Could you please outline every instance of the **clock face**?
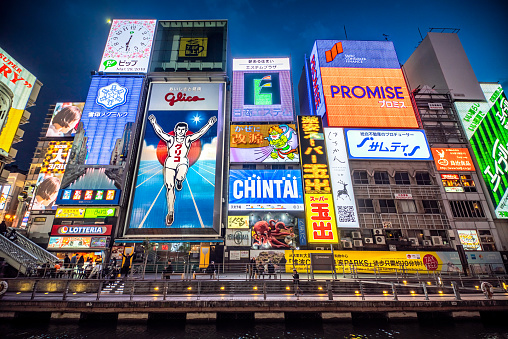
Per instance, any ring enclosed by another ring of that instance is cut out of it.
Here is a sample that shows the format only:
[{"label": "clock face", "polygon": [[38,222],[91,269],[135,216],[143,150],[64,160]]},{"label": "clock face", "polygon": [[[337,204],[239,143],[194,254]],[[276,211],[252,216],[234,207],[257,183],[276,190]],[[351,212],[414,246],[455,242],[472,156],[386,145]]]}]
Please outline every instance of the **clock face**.
[{"label": "clock face", "polygon": [[113,33],[110,40],[110,45],[113,50],[122,55],[129,55],[134,53],[139,54],[144,54],[151,42],[151,33],[143,24],[129,23],[117,28]]}]

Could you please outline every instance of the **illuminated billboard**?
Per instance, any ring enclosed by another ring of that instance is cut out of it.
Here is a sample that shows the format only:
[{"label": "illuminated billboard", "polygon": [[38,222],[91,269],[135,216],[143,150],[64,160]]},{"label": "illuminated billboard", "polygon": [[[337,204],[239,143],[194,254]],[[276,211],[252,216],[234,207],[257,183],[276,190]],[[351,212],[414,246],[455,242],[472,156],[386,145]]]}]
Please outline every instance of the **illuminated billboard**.
[{"label": "illuminated billboard", "polygon": [[294,114],[290,66],[289,58],[264,58],[262,59],[233,59],[232,112],[232,121],[237,122],[294,121]]},{"label": "illuminated billboard", "polygon": [[229,210],[303,210],[303,202],[301,178],[301,174],[299,170],[230,170],[229,181]]},{"label": "illuminated billboard", "polygon": [[102,72],[127,73],[146,73],[148,68],[156,24],[156,20],[113,20],[99,69]]},{"label": "illuminated billboard", "polygon": [[116,208],[75,208],[59,207],[56,212],[55,218],[99,218],[114,217],[116,214]]},{"label": "illuminated billboard", "polygon": [[[8,156],[14,138],[34,85],[36,81],[36,77],[27,70],[0,47],[0,102],[2,102],[2,114],[0,114],[0,154],[4,156]],[[8,109],[8,113],[3,111]]]},{"label": "illuminated billboard", "polygon": [[112,189],[110,190],[103,190],[105,189],[97,190],[69,189],[62,189],[59,193],[57,200],[57,204],[70,205],[115,205],[119,204],[120,194],[121,190]]},{"label": "illuminated billboard", "polygon": [[3,186],[1,193],[0,200],[0,210],[3,210],[5,207],[7,200],[11,187],[11,185],[5,185],[7,186]]},{"label": "illuminated billboard", "polygon": [[247,215],[245,216],[228,216],[228,221],[227,228],[249,228],[249,216]]},{"label": "illuminated billboard", "polygon": [[480,242],[480,239],[476,230],[457,230],[457,231],[461,245],[463,245],[464,250],[475,251],[481,251],[482,249]]},{"label": "illuminated billboard", "polygon": [[330,182],[330,174],[327,159],[327,153],[321,117],[317,116],[298,116],[299,136],[304,195],[305,195],[305,212],[306,220],[307,240],[309,244],[318,243],[334,244],[339,242],[339,236],[335,219],[335,210],[332,193],[333,193]]},{"label": "illuminated billboard", "polygon": [[138,156],[139,163],[135,175],[131,200],[131,212],[129,225],[126,229],[126,234],[182,234],[182,228],[187,235],[198,234],[216,234],[220,223],[213,213],[220,213],[215,208],[221,185],[221,173],[217,161],[222,155],[217,146],[223,142],[218,140],[222,127],[224,84],[220,83],[151,83],[150,97],[144,123]]},{"label": "illuminated billboard", "polygon": [[95,248],[99,249],[106,248],[108,243],[109,237],[88,237],[84,236],[76,237],[56,237],[53,236],[49,238],[47,249],[71,250],[84,249]]},{"label": "illuminated billboard", "polygon": [[433,160],[424,130],[375,130],[345,129],[348,151],[350,159],[369,159],[402,160]]},{"label": "illuminated billboard", "polygon": [[236,163],[261,162],[270,163],[299,162],[298,147],[298,136],[294,124],[271,124],[269,125],[231,125],[230,130],[230,163]]},{"label": "illuminated billboard", "polygon": [[487,100],[491,106],[489,110],[481,114],[482,118],[480,122],[476,125],[475,130],[469,141],[472,149],[477,161],[486,186],[492,200],[495,210],[496,217],[505,219],[508,218],[508,132],[507,128],[508,124],[508,102],[506,96],[501,87],[490,96]]},{"label": "illuminated billboard", "polygon": [[438,171],[475,171],[472,159],[467,148],[431,148],[432,152],[436,166]]},{"label": "illuminated billboard", "polygon": [[330,173],[336,215],[337,227],[342,228],[360,228],[359,222],[350,171],[344,132],[343,128],[324,128],[326,144],[326,149],[328,157],[328,162]]},{"label": "illuminated billboard", "polygon": [[74,136],[76,132],[82,113],[84,106],[85,102],[78,102],[74,103],[70,102],[64,103],[57,103],[54,110],[46,135],[46,137],[65,137]]},{"label": "illuminated billboard", "polygon": [[36,184],[35,193],[31,210],[45,210],[56,209],[55,201],[57,197],[70,155],[71,150],[73,143],[72,141],[51,141],[47,147],[45,157],[42,164]]},{"label": "illuminated billboard", "polygon": [[52,225],[51,235],[94,235],[111,235],[112,225],[77,225],[73,226],[69,225]]}]

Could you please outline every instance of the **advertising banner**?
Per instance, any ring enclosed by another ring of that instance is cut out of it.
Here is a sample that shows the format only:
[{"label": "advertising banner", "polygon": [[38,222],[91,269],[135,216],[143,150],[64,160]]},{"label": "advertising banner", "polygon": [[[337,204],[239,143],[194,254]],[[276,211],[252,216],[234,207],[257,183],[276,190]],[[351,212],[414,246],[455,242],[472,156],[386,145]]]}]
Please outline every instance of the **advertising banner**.
[{"label": "advertising banner", "polygon": [[307,241],[309,244],[316,243],[324,243],[333,244],[339,241],[337,230],[337,225],[335,219],[335,210],[330,182],[330,174],[327,159],[327,153],[323,128],[321,118],[317,116],[298,116],[300,157],[303,176],[303,184],[305,195],[305,209],[307,236]]},{"label": "advertising banner", "polygon": [[53,236],[49,238],[48,249],[70,250],[79,249],[84,249],[95,248],[99,249],[107,247],[108,239],[110,237],[84,237],[86,236],[78,237],[53,237]]},{"label": "advertising banner", "polygon": [[298,136],[294,124],[277,124],[273,125],[231,125],[230,132],[230,163],[255,163],[259,162],[270,163],[285,163],[299,162],[298,145]]},{"label": "advertising banner", "polygon": [[303,210],[303,201],[301,181],[301,174],[299,170],[230,170],[229,193],[229,210]]},{"label": "advertising banner", "polygon": [[221,156],[218,146],[219,132],[222,128],[223,98],[224,83],[153,83],[141,138],[142,145],[138,157],[139,164],[137,168],[131,201],[132,210],[126,234],[143,234],[144,229],[150,229],[150,234],[182,234],[181,229],[185,229],[184,234],[216,234],[220,223],[217,219],[214,224],[214,207],[221,184],[221,173],[217,173],[217,158]]},{"label": "advertising banner", "polygon": [[0,117],[0,155],[7,156],[9,152],[20,122],[34,85],[36,81],[36,77],[27,70],[0,47],[0,98],[6,107],[10,107],[8,114],[2,114]]},{"label": "advertising banner", "polygon": [[45,157],[42,164],[36,184],[35,193],[31,210],[53,210],[57,208],[55,201],[57,197],[70,155],[73,142],[71,141],[51,141],[47,147]]},{"label": "advertising banner", "polygon": [[332,186],[335,209],[335,213],[337,222],[337,227],[342,228],[360,228],[359,223],[350,171],[343,128],[324,128],[328,161]]},{"label": "advertising banner", "polygon": [[[457,252],[438,252],[416,251],[412,252],[398,251],[334,251],[335,266],[336,272],[341,272],[350,273],[353,266],[358,273],[373,273],[375,267],[377,272],[388,273],[395,274],[403,265],[407,273],[415,273],[419,270],[420,274],[428,271],[435,272],[461,272],[462,268],[459,256]],[[330,253],[330,251],[310,251],[300,250],[294,251],[285,250],[286,268],[286,272],[292,272],[293,263],[298,272],[306,272],[310,265],[310,253]],[[477,252],[474,254],[467,254],[469,264],[479,264],[490,265],[497,272],[504,273],[503,261],[499,252]]]},{"label": "advertising banner", "polygon": [[464,250],[469,251],[481,251],[482,249],[480,242],[480,239],[476,230],[457,230],[459,237],[460,242],[463,246]]},{"label": "advertising banner", "polygon": [[3,186],[1,193],[0,200],[0,210],[3,210],[5,207],[7,200],[11,187],[11,185],[5,185],[7,186]]},{"label": "advertising banner", "polygon": [[310,57],[310,67],[312,86],[312,92],[315,112],[318,116],[323,117],[326,111],[326,107],[325,102],[323,90],[323,85],[321,77],[320,64],[317,43],[315,43],[312,50]]},{"label": "advertising banner", "polygon": [[121,191],[116,189],[110,190],[79,190],[65,189],[60,191],[57,200],[57,204],[70,205],[118,205]]},{"label": "advertising banner", "polygon": [[232,228],[230,229],[237,228],[241,228],[248,229],[250,228],[249,223],[249,216],[228,216],[228,224],[227,228]]},{"label": "advertising banner", "polygon": [[431,148],[432,152],[436,166],[438,171],[475,171],[472,159],[467,148]]},{"label": "advertising banner", "polygon": [[146,73],[148,68],[156,24],[156,20],[113,20],[99,69],[100,72],[127,73]]},{"label": "advertising banner", "polygon": [[52,225],[51,235],[61,236],[66,235],[111,235],[112,225],[77,225],[73,226],[67,225]]},{"label": "advertising banner", "polygon": [[369,130],[345,129],[348,151],[350,159],[369,159],[392,160],[433,160],[424,130]]},{"label": "advertising banner", "polygon": [[294,114],[292,90],[289,58],[269,58],[265,59],[234,59],[232,97],[232,122],[263,122],[276,121],[278,122],[294,120]]},{"label": "advertising banner", "polygon": [[112,217],[116,215],[116,208],[69,208],[59,207],[56,212],[55,218],[99,218]]},{"label": "advertising banner", "polygon": [[508,102],[505,93],[502,91],[496,91],[488,100],[492,105],[476,128],[476,129],[470,140],[471,147],[478,163],[479,169],[483,175],[483,179],[491,197],[495,210],[496,218],[508,218],[508,132],[507,128],[508,124]]},{"label": "advertising banner", "polygon": [[251,220],[252,248],[254,250],[279,249],[286,249],[293,248],[297,246],[296,242],[297,236],[295,232],[296,224],[295,226],[296,219],[287,217],[287,213],[276,213],[272,213],[253,216]]},{"label": "advertising banner", "polygon": [[233,246],[237,247],[238,246],[247,246],[247,247],[251,245],[251,232],[249,229],[245,230],[237,229],[227,229],[226,232],[225,239],[225,243],[227,247]]},{"label": "advertising banner", "polygon": [[54,110],[46,135],[46,137],[56,138],[61,137],[70,137],[74,136],[77,130],[79,121],[80,121],[84,106],[84,102],[68,102],[64,103],[57,103]]}]

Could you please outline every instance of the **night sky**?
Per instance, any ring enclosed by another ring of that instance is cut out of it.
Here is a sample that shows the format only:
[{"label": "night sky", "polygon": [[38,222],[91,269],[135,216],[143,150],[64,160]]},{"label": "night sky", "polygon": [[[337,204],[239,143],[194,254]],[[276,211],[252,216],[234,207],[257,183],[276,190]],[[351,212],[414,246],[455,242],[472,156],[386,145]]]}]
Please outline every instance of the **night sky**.
[{"label": "night sky", "polygon": [[400,62],[404,64],[421,40],[418,28],[424,37],[429,28],[458,28],[460,39],[479,81],[498,82],[507,90],[508,86],[507,45],[508,22],[506,18],[508,7],[506,0],[492,1],[392,1],[322,1],[318,2],[294,0],[254,1],[243,0],[229,1],[224,0],[162,1],[49,1],[27,1],[13,5],[3,12],[0,22],[0,46],[32,73],[44,84],[34,107],[29,109],[32,114],[29,124],[22,126],[25,131],[24,141],[13,146],[19,150],[15,164],[24,169],[28,169],[45,116],[50,105],[57,102],[85,101],[90,81],[90,71],[98,69],[109,30],[108,19],[200,20],[205,19],[228,19],[230,49],[233,57],[280,57],[291,56],[292,61],[295,102],[298,103],[296,86],[302,69],[304,54],[309,54],[315,39],[345,39],[344,25],[347,31],[347,38],[353,40],[384,40],[385,36],[394,43]]}]

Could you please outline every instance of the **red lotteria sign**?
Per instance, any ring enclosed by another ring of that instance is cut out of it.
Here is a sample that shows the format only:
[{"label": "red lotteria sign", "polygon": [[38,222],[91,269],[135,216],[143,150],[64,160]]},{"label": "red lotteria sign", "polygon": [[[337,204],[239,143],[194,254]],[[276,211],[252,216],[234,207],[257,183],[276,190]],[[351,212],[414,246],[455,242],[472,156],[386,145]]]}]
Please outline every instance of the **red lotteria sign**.
[{"label": "red lotteria sign", "polygon": [[107,235],[111,235],[112,225],[53,225],[51,235]]}]

